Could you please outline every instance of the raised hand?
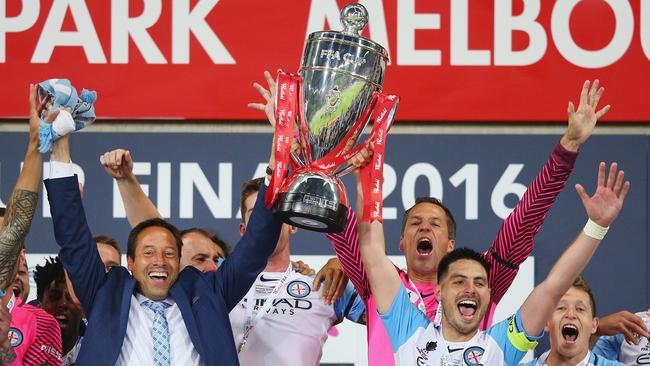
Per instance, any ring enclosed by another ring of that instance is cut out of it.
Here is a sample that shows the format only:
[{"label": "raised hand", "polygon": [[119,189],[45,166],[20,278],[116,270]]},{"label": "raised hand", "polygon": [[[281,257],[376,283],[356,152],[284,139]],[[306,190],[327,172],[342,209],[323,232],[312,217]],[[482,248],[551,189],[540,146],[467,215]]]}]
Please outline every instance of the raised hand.
[{"label": "raised hand", "polygon": [[248,103],[248,108],[264,111],[266,115],[268,120],[272,126],[275,126],[275,95],[276,85],[275,81],[269,71],[264,71],[264,76],[268,85],[268,89],[266,89],[257,82],[253,83],[253,86],[266,101],[266,103]]},{"label": "raised hand", "polygon": [[[29,126],[30,138],[34,138],[38,140],[39,127],[41,122],[40,118],[41,114],[46,107],[49,97],[45,98],[44,100],[39,102],[37,91],[38,85],[34,84],[30,84],[29,97],[29,104],[30,108],[29,119]],[[49,114],[47,118],[49,122],[53,121],[56,116],[59,112],[56,110]]]},{"label": "raised hand", "polygon": [[613,162],[610,167],[609,173],[606,180],[605,173],[606,164],[603,162],[599,163],[597,189],[593,196],[589,197],[582,185],[576,183],[575,187],[586,211],[589,218],[602,227],[609,227],[619,213],[623,205],[624,199],[630,188],[630,182],[626,180],[623,184],[624,174],[623,170],[617,172],[617,163]]},{"label": "raised hand", "polygon": [[129,150],[117,149],[112,151],[104,153],[100,158],[100,162],[104,168],[107,174],[117,180],[124,179],[133,176],[133,161]]},{"label": "raised hand", "polygon": [[610,104],[597,111],[597,107],[604,90],[603,86],[599,88],[599,80],[595,80],[590,89],[590,81],[586,80],[583,85],[577,110],[572,102],[568,102],[568,125],[567,130],[561,141],[562,145],[569,150],[575,150],[590,137],[597,121],[609,111]]}]

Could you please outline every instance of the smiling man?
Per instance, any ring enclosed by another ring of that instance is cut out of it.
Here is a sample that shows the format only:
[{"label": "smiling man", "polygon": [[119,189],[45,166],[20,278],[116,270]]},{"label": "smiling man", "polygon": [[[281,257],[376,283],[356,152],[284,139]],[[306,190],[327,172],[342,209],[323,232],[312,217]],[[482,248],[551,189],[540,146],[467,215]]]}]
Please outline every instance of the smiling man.
[{"label": "smiling man", "polygon": [[[50,158],[51,178],[45,181],[49,199],[56,240],[61,247],[59,255],[73,284],[75,292],[88,316],[88,324],[77,360],[77,364],[90,365],[237,365],[238,361],[228,314],[246,293],[264,267],[278,240],[281,225],[261,199],[256,202],[249,228],[238,244],[238,248],[220,268],[218,272],[203,273],[190,265],[179,273],[182,244],[180,234],[174,226],[159,217],[141,222],[131,230],[127,243],[127,264],[130,274],[125,267],[113,267],[107,272],[87,224],[76,177],[72,173],[67,136],[55,141]],[[270,165],[274,162],[271,154]]]}]

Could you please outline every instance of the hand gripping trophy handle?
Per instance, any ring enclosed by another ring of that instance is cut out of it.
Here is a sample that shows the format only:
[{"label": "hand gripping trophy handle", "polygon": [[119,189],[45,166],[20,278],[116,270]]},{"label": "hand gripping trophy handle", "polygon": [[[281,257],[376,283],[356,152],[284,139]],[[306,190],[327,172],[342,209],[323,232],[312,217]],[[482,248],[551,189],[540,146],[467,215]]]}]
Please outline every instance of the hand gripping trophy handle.
[{"label": "hand gripping trophy handle", "polygon": [[[385,134],[391,126],[400,98],[380,92],[388,58],[385,49],[378,44],[359,35],[367,21],[367,11],[361,4],[350,4],[342,10],[341,15],[345,30],[341,32],[327,31],[311,33],[306,42],[299,75],[279,73],[276,85],[276,142],[274,147],[276,163],[272,180],[265,199],[288,224],[315,231],[336,232],[344,230],[347,223],[348,203],[346,191],[339,177],[353,169],[345,163],[371,141],[375,141],[381,133],[380,141],[385,141]],[[296,123],[299,131],[298,137],[301,148],[301,155],[290,152]],[[371,120],[375,121],[370,137],[363,143],[356,142],[366,126]],[[291,164],[291,174],[285,177]]]}]

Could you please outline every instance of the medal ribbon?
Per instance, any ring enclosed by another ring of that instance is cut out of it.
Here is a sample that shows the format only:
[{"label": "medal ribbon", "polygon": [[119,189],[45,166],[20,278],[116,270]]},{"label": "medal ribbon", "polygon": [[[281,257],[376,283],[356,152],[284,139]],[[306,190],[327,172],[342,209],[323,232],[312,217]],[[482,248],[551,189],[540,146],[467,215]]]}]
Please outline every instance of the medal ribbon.
[{"label": "medal ribbon", "polygon": [[253,310],[257,301],[253,290],[253,296],[247,300],[246,309],[246,316],[244,326],[243,338],[238,348],[238,353],[240,353],[245,347],[248,338],[253,329],[258,322],[267,312],[274,301],[278,296],[281,290],[290,277],[293,270],[291,263],[290,262],[288,267],[265,301],[264,305],[260,308],[253,317]]}]

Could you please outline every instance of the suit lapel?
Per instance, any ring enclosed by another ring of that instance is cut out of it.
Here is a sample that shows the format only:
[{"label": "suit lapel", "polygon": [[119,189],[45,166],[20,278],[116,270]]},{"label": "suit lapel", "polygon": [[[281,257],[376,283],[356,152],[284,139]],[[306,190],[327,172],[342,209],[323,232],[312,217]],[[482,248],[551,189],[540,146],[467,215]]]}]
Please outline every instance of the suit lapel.
[{"label": "suit lapel", "polygon": [[192,309],[192,305],[182,288],[177,282],[170,290],[171,295],[179,308],[186,327],[192,342],[195,348],[201,357],[206,357],[206,354],[203,352],[202,345]]}]

